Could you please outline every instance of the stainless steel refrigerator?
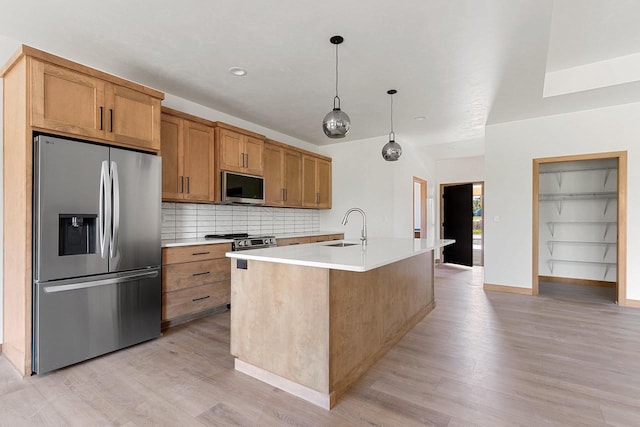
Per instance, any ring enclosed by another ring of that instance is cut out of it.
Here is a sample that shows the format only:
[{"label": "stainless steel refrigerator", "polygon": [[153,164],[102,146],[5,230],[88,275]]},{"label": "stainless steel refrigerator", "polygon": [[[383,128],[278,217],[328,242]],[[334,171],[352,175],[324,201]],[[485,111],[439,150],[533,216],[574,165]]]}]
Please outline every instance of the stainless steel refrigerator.
[{"label": "stainless steel refrigerator", "polygon": [[157,156],[113,147],[43,135],[34,137],[33,296],[33,371],[40,374],[160,336],[161,320],[161,251],[160,232],[161,198],[161,159]]}]

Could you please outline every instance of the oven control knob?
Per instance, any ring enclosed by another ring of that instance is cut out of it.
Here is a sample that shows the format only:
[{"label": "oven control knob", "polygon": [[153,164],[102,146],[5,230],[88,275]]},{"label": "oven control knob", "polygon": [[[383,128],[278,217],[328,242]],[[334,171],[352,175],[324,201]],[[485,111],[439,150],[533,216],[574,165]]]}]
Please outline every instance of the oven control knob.
[{"label": "oven control knob", "polygon": [[241,246],[245,246],[245,241],[239,241],[238,244],[238,246],[243,247]]}]

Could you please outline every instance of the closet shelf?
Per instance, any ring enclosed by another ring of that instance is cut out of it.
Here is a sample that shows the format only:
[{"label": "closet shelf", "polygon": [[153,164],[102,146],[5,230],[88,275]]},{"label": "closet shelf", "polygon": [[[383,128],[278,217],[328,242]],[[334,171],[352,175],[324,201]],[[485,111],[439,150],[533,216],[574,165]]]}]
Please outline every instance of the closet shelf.
[{"label": "closet shelf", "polygon": [[606,242],[584,241],[575,241],[555,240],[551,240],[546,242],[550,253],[553,257],[554,247],[556,245],[562,245],[585,246],[599,246],[604,247],[603,255],[602,259],[604,260],[608,253],[610,248],[616,247],[617,243],[613,242]]},{"label": "closet shelf", "polygon": [[611,262],[587,261],[577,260],[555,259],[550,259],[546,261],[548,262],[551,274],[555,273],[554,272],[554,263],[569,263],[590,265],[594,265],[604,267],[603,281],[605,279],[608,273],[612,268],[616,268],[617,263]]},{"label": "closet shelf", "polygon": [[555,174],[557,183],[559,188],[563,187],[562,186],[562,174],[565,173],[581,172],[588,171],[604,171],[603,187],[606,187],[607,182],[610,175],[612,171],[617,171],[617,166],[610,167],[589,167],[581,168],[563,169],[559,169],[539,172],[540,175],[549,174]]},{"label": "closet shelf", "polygon": [[617,199],[617,192],[594,192],[592,193],[545,193],[539,195],[539,201],[573,200],[584,200],[607,199]]},{"label": "closet shelf", "polygon": [[555,227],[558,225],[604,225],[604,229],[603,240],[605,239],[608,232],[611,226],[618,224],[616,221],[592,221],[570,220],[566,220],[564,221],[550,221],[546,223],[552,236],[556,235],[555,234]]}]

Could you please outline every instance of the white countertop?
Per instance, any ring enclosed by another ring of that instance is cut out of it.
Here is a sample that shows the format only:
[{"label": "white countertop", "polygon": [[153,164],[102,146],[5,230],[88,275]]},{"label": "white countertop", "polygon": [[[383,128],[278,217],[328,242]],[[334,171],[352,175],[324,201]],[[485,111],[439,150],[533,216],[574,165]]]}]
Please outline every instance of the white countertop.
[{"label": "white countertop", "polygon": [[[161,247],[174,247],[183,246],[200,245],[211,244],[232,243],[234,239],[205,239],[203,236],[198,238],[182,239],[165,239],[161,241]],[[275,238],[288,238],[307,237],[337,234],[342,234],[344,231],[318,231],[314,232],[292,233],[286,233],[275,234]]]},{"label": "white countertop", "polygon": [[363,248],[359,241],[353,240],[345,241],[356,245],[344,247],[335,247],[327,246],[336,242],[325,242],[232,252],[225,253],[227,257],[241,259],[315,267],[358,272],[364,272],[438,248],[454,243],[454,240],[442,240],[403,238],[372,238],[367,241],[367,245]]}]

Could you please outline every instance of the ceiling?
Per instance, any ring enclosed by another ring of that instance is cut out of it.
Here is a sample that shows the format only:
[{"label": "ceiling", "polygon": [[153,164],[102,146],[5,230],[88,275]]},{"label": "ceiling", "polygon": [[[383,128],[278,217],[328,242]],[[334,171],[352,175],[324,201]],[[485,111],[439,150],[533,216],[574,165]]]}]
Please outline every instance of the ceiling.
[{"label": "ceiling", "polygon": [[[635,83],[543,99],[542,89],[546,72],[640,51],[640,2],[633,0],[432,0],[393,2],[386,0],[324,0],[320,2],[281,0],[276,2],[197,0],[178,2],[166,0],[112,0],[106,3],[89,0],[59,0],[51,3],[38,0],[0,0],[0,35],[158,89],[320,146],[384,135],[389,132],[389,89],[399,90],[394,97],[394,123],[398,141],[418,145],[482,140],[486,124],[629,102],[640,102],[640,92]],[[351,116],[352,129],[347,138],[333,141],[324,136],[320,121],[332,107],[334,93],[335,49],[328,39],[337,33],[346,39],[339,49],[341,108]],[[235,77],[227,71],[233,65],[248,69],[245,77]]]}]

